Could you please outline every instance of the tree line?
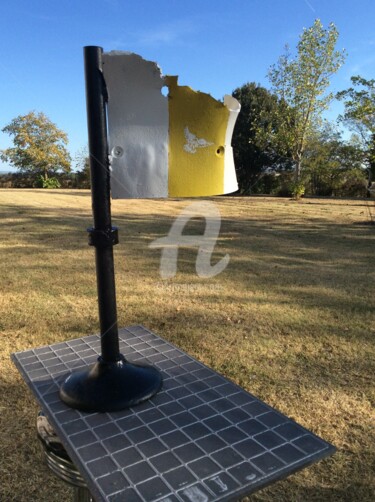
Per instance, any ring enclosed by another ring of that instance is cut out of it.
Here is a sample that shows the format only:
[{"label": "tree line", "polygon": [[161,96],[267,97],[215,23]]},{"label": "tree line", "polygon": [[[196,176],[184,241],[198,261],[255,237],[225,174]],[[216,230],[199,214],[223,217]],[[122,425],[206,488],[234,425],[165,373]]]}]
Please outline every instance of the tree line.
[{"label": "tree line", "polygon": [[[293,196],[297,198],[305,193],[312,195],[365,195],[375,179],[375,80],[367,80],[359,76],[352,76],[352,87],[335,94],[329,92],[330,79],[345,62],[346,52],[337,50],[338,31],[333,22],[325,29],[318,18],[311,27],[303,30],[293,55],[287,47],[276,63],[268,70],[269,90],[251,81],[236,89],[231,94],[241,102],[241,111],[234,130],[232,141],[240,194],[268,193]],[[0,151],[1,160],[16,168],[23,183],[48,188],[56,188],[60,185],[89,187],[89,169],[87,155],[81,153],[76,160],[77,172],[71,172],[72,160],[67,149],[68,139],[66,133],[62,131],[42,113],[31,112],[23,116],[18,116],[1,130],[12,137],[13,146]],[[344,112],[334,124],[321,118],[334,98],[344,102]],[[344,140],[340,125],[344,125],[353,132],[349,140]]]},{"label": "tree line", "polygon": [[[253,83],[247,83],[232,93],[241,103],[242,108],[233,135],[233,147],[241,194],[270,193],[299,197],[305,193],[312,195],[365,195],[375,178],[375,80],[367,80],[359,76],[352,76],[352,87],[334,95],[328,91],[331,76],[345,63],[346,52],[336,50],[338,32],[333,22],[325,30],[319,19],[311,27],[302,31],[294,56],[287,46],[284,53],[269,70],[268,76],[271,86],[270,90]],[[322,115],[334,98],[344,102],[344,112],[335,124],[322,119]],[[339,125],[344,125],[353,132],[349,140],[344,140]]]}]

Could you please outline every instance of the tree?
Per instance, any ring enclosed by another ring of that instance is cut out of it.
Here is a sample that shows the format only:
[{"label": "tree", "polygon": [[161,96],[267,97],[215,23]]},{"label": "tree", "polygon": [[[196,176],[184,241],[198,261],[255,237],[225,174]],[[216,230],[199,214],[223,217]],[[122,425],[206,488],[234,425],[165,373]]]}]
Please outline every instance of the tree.
[{"label": "tree", "polygon": [[308,193],[315,195],[346,195],[350,196],[365,195],[366,177],[363,167],[362,156],[362,152],[358,144],[353,137],[348,143],[342,139],[341,132],[336,129],[331,123],[325,122],[320,130],[316,132],[310,137],[305,149],[304,168],[302,175],[302,180],[306,187]]},{"label": "tree", "polygon": [[19,116],[14,119],[6,126],[1,131],[7,133],[13,138],[13,147],[1,151],[1,160],[8,162],[22,172],[28,174],[32,174],[43,181],[48,185],[48,179],[59,171],[70,172],[70,156],[66,148],[68,141],[66,133],[62,131],[42,113],[29,112],[27,115]]},{"label": "tree", "polygon": [[284,166],[285,160],[280,154],[275,144],[269,141],[276,126],[277,109],[279,105],[277,97],[264,88],[254,83],[248,83],[232,91],[232,95],[241,103],[241,111],[237,120],[233,134],[232,143],[235,163],[239,185],[242,193],[256,192],[264,188],[261,181],[266,173],[271,169]]},{"label": "tree", "polygon": [[337,98],[344,101],[345,109],[344,114],[340,118],[350,129],[356,132],[361,143],[364,155],[363,160],[368,169],[369,175],[369,185],[371,185],[371,181],[375,179],[375,79],[367,80],[359,76],[353,76],[351,79],[353,87],[338,93]]},{"label": "tree", "polygon": [[345,52],[335,50],[336,43],[338,38],[338,31],[332,22],[327,29],[324,29],[321,21],[316,19],[312,27],[303,30],[297,48],[297,55],[292,59],[287,47],[285,54],[280,57],[277,63],[270,68],[268,75],[273,90],[283,103],[287,105],[279,108],[279,121],[277,131],[277,141],[284,146],[284,150],[290,152],[294,164],[296,185],[300,182],[303,159],[308,138],[320,121],[322,112],[328,108],[330,102],[334,97],[332,93],[326,93],[332,75],[338,71],[345,59]]}]

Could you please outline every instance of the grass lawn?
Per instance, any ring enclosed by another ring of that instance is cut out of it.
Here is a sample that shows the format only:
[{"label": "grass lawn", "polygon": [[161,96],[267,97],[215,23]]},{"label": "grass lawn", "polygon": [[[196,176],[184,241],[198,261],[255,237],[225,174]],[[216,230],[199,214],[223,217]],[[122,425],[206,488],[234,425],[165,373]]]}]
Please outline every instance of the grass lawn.
[{"label": "grass lawn", "polygon": [[[375,500],[374,467],[375,463],[374,410],[375,261],[374,256],[375,226],[369,223],[375,219],[374,201],[354,200],[305,199],[297,203],[287,199],[222,197],[214,199],[222,215],[222,224],[212,263],[229,253],[230,263],[222,273],[210,279],[199,278],[195,271],[196,249],[180,249],[177,276],[163,281],[159,273],[161,250],[148,248],[152,241],[167,234],[175,217],[190,201],[113,201],[113,223],[120,227],[120,243],[115,250],[119,326],[143,324],[335,445],[338,453],[254,495],[249,500],[286,502],[333,501],[371,502]],[[1,395],[0,432],[1,436],[0,501],[70,501],[69,488],[54,477],[39,460],[39,445],[36,438],[36,403],[9,358],[9,353],[99,332],[93,248],[87,245],[86,228],[92,225],[90,192],[74,190],[6,190],[0,190],[0,261]],[[203,233],[204,219],[194,219],[187,226],[186,233]]]}]

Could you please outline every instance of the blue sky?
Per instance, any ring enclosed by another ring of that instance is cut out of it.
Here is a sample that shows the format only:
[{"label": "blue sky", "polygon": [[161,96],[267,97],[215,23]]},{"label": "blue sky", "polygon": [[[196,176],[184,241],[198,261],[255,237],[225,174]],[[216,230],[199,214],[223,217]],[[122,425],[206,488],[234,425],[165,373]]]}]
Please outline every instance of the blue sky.
[{"label": "blue sky", "polygon": [[[0,63],[0,93],[1,97],[0,130],[16,116],[33,110],[42,111],[69,135],[69,149],[73,157],[87,142],[87,137],[82,48],[86,45],[100,45],[105,51],[116,50],[131,51],[158,62],[165,74],[178,74],[180,83],[211,94],[216,98],[221,98],[246,82],[253,81],[269,87],[266,75],[269,66],[277,61],[286,43],[294,50],[303,28],[311,26],[316,18],[320,18],[325,27],[333,21],[340,32],[338,48],[345,48],[348,54],[346,63],[332,80],[331,90],[338,91],[349,87],[351,75],[359,74],[366,78],[375,78],[375,0],[225,0],[32,0],[13,0],[1,6],[0,25],[2,56]],[[10,137],[0,132],[0,149],[10,145]],[[334,103],[328,118],[335,119],[342,106]],[[7,167],[0,164],[2,170]]]}]

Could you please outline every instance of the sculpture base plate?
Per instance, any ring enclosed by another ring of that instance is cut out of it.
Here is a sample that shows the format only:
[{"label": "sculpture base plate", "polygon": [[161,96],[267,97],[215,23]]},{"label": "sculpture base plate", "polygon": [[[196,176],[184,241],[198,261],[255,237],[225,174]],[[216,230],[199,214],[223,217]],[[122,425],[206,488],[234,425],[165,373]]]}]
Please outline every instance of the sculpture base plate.
[{"label": "sculpture base plate", "polygon": [[115,362],[104,362],[100,356],[96,364],[84,370],[73,373],[65,380],[60,389],[60,397],[64,403],[73,408],[88,412],[110,412],[123,410],[137,405],[150,398],[158,392],[162,385],[162,378],[160,372],[154,367],[129,363],[122,355],[120,360]]}]

